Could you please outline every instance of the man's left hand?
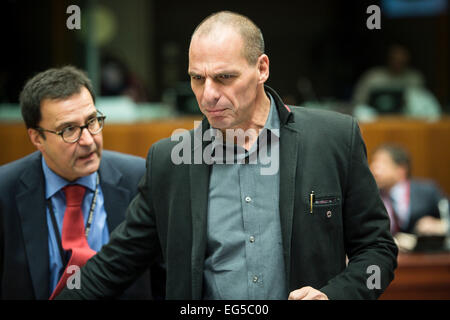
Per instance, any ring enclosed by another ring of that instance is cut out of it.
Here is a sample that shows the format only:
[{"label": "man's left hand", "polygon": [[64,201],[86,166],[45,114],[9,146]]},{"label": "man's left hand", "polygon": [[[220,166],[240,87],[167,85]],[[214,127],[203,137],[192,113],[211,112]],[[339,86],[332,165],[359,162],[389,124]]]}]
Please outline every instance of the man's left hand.
[{"label": "man's left hand", "polygon": [[305,287],[303,287],[299,289],[292,291],[289,295],[288,300],[329,300],[327,296],[322,292],[309,286]]}]

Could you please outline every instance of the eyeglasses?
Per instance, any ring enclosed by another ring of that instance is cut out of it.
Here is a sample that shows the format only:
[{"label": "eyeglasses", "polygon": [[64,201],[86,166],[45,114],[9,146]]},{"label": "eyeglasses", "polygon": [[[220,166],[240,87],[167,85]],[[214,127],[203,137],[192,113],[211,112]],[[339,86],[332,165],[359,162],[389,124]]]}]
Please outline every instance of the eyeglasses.
[{"label": "eyeglasses", "polygon": [[82,134],[83,129],[87,129],[92,135],[96,135],[102,131],[104,125],[104,121],[106,117],[98,110],[99,116],[89,119],[85,125],[81,126],[69,126],[59,131],[54,131],[41,128],[37,126],[36,130],[43,132],[48,132],[59,135],[61,136],[64,142],[69,143],[73,143],[77,142],[80,138]]}]

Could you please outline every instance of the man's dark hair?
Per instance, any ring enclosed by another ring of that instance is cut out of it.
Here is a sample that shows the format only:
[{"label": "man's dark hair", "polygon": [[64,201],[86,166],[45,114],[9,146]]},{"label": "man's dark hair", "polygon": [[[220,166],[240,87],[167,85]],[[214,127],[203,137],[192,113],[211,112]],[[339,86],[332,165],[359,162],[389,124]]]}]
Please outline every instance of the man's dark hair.
[{"label": "man's dark hair", "polygon": [[407,170],[407,176],[410,177],[411,173],[411,159],[409,153],[402,147],[398,145],[392,144],[384,144],[378,147],[377,147],[374,153],[378,151],[385,151],[389,154],[391,158],[397,165],[405,167]]},{"label": "man's dark hair", "polygon": [[22,116],[27,128],[37,128],[41,118],[41,102],[45,99],[65,99],[75,94],[80,93],[82,88],[85,86],[90,93],[95,104],[95,96],[91,81],[83,71],[71,66],[65,66],[61,68],[52,68],[37,74],[26,82],[19,99],[20,103]]}]

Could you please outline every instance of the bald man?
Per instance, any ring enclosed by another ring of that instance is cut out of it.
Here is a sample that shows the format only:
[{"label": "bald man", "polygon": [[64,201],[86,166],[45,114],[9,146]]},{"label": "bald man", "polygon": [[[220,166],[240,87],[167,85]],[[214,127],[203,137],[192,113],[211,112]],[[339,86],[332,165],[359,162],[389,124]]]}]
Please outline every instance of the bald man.
[{"label": "bald man", "polygon": [[[269,58],[264,52],[264,41],[260,29],[246,17],[232,12],[219,12],[208,17],[197,27],[192,36],[189,51],[189,73],[193,90],[204,119],[194,130],[178,133],[153,145],[148,154],[146,175],[141,182],[139,194],[129,206],[126,221],[116,229],[109,243],[81,269],[82,290],[64,290],[60,297],[66,299],[93,299],[113,296],[130,282],[162,251],[167,268],[166,299],[376,299],[392,280],[396,262],[397,250],[389,230],[389,219],[378,193],[376,184],[367,165],[365,149],[357,124],[351,117],[335,113],[286,106],[274,90],[264,85],[269,76]],[[377,269],[377,280],[373,284],[370,278],[374,265]]]}]

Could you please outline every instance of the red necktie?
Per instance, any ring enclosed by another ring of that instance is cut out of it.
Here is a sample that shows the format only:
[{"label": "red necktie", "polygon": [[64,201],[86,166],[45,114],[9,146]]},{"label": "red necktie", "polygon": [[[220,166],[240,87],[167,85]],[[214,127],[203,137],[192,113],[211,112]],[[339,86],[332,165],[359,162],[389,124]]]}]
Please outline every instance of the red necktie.
[{"label": "red necktie", "polygon": [[81,208],[86,188],[79,185],[70,185],[63,188],[66,198],[66,210],[64,214],[61,240],[63,249],[67,251],[71,251],[71,256],[62,276],[57,285],[50,298],[51,300],[60,293],[61,290],[66,286],[67,280],[72,274],[72,272],[68,272],[67,268],[74,265],[82,267],[96,252],[89,247],[85,234],[83,213]]},{"label": "red necktie", "polygon": [[393,199],[387,194],[382,197],[387,211],[390,219],[390,223],[391,225],[390,230],[393,236],[394,235],[398,232],[399,232],[399,223],[396,211],[395,211],[393,203]]},{"label": "red necktie", "polygon": [[393,198],[391,197],[389,197],[390,204],[392,208],[393,219],[395,224],[394,234],[400,232],[400,226],[399,222],[398,215],[395,208],[395,202]]}]

